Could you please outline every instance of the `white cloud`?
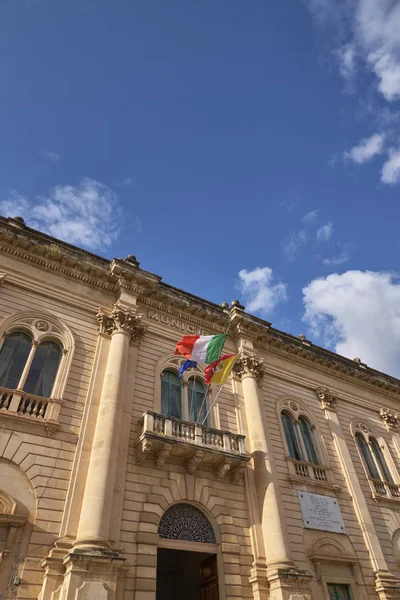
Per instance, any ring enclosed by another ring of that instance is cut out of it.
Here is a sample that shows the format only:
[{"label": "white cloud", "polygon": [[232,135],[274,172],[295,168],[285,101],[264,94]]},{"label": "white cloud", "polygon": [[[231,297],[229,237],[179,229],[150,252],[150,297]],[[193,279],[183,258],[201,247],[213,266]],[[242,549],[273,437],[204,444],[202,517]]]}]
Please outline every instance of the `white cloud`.
[{"label": "white cloud", "polygon": [[305,214],[302,219],[303,222],[307,223],[311,222],[315,220],[318,214],[318,210],[316,209]]},{"label": "white cloud", "polygon": [[383,149],[385,136],[382,134],[375,134],[366,139],[361,140],[359,144],[355,146],[349,151],[344,153],[344,158],[352,161],[358,164],[362,164],[370,160],[375,156],[382,153]]},{"label": "white cloud", "polygon": [[[347,80],[353,76],[358,64],[362,64],[375,75],[378,89],[387,101],[392,102],[400,98],[400,3],[396,0],[354,0],[347,2],[339,0],[306,0],[307,5],[319,24],[325,26],[330,24],[335,27],[341,40],[341,47],[336,53],[341,74]],[[356,57],[360,59],[356,63]]]},{"label": "white cloud", "polygon": [[331,266],[337,266],[345,263],[349,261],[351,257],[346,253],[344,252],[342,253],[336,257],[329,258],[325,258],[322,262],[326,265]]},{"label": "white cloud", "polygon": [[39,153],[40,156],[50,161],[55,163],[59,163],[61,158],[59,153],[52,151],[43,151]]},{"label": "white cloud", "polygon": [[350,358],[360,357],[369,366],[400,377],[400,282],[398,276],[390,273],[364,271],[348,271],[342,274],[332,274],[324,278],[315,279],[303,289],[305,310],[303,321],[307,323],[315,336],[334,348],[336,352]]},{"label": "white cloud", "polygon": [[328,222],[328,223],[324,225],[318,229],[316,235],[316,239],[319,241],[326,242],[330,240],[332,236],[333,230],[333,226],[332,222]]},{"label": "white cloud", "polygon": [[337,54],[339,62],[339,69],[341,74],[343,78],[349,81],[353,78],[356,68],[356,49],[354,44],[350,43],[337,50]]},{"label": "white cloud", "polygon": [[239,276],[240,280],[239,285],[240,289],[249,312],[259,312],[260,314],[267,315],[272,312],[275,307],[281,302],[287,299],[286,284],[280,283],[274,283],[273,271],[268,267],[257,267],[251,271],[243,269],[239,272]]},{"label": "white cloud", "polygon": [[98,249],[109,246],[116,237],[119,231],[121,219],[121,212],[116,194],[105,185],[87,177],[78,186],[61,185],[54,187],[47,196],[41,197],[33,202],[13,191],[7,199],[0,201],[0,212],[6,216],[23,216],[29,226],[39,229],[73,244],[81,245],[90,249]]},{"label": "white cloud", "polygon": [[400,149],[396,150],[392,150],[390,151],[388,160],[384,164],[381,173],[381,182],[388,184],[393,185],[400,182]]},{"label": "white cloud", "polygon": [[8,198],[0,201],[0,210],[3,215],[8,217],[23,216],[29,215],[29,213],[31,206],[29,200],[24,196],[23,196],[13,189],[9,194]]},{"label": "white cloud", "polygon": [[296,254],[300,247],[304,246],[307,242],[307,236],[305,231],[303,230],[297,232],[292,232],[285,241],[283,245],[283,250],[289,260],[294,260]]}]

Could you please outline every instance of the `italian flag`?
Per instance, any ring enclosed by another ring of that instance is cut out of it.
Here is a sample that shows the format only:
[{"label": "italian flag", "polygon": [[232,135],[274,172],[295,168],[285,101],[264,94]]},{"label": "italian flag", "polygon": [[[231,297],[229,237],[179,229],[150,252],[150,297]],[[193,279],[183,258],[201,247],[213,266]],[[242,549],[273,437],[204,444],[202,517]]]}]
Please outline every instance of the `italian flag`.
[{"label": "italian flag", "polygon": [[226,334],[220,334],[212,336],[188,335],[185,336],[176,344],[175,355],[180,355],[197,362],[208,364],[210,364],[220,358],[226,338]]}]

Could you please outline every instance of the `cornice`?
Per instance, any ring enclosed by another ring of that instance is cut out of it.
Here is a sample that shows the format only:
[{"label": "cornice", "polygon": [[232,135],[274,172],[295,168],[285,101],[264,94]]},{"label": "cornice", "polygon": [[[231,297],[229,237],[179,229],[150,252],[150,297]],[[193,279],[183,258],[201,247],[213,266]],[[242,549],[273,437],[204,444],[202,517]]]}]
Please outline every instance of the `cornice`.
[{"label": "cornice", "polygon": [[139,303],[150,308],[156,309],[212,332],[226,332],[232,341],[237,342],[240,337],[245,337],[252,341],[255,349],[263,350],[305,366],[312,364],[314,370],[348,381],[355,382],[366,389],[377,389],[388,397],[400,400],[400,380],[368,367],[359,361],[352,361],[323,348],[314,345],[302,336],[298,338],[272,328],[271,323],[246,313],[237,300],[229,307],[225,302],[220,306],[162,282],[161,277],[141,269],[134,256],[130,255],[125,260],[118,258],[110,260],[81,249],[25,226],[24,222],[18,218],[7,219],[0,216],[0,252],[12,256],[41,268],[81,282],[89,286],[114,294],[116,299],[121,288],[135,294]]},{"label": "cornice", "polygon": [[256,341],[254,345],[256,349],[262,350],[303,366],[308,367],[312,364],[314,370],[339,379],[361,386],[366,389],[375,391],[378,387],[379,392],[392,399],[400,400],[400,381],[392,377],[371,369],[349,359],[310,344],[305,347],[300,345],[302,341],[288,335],[270,329],[267,336],[261,341]]}]

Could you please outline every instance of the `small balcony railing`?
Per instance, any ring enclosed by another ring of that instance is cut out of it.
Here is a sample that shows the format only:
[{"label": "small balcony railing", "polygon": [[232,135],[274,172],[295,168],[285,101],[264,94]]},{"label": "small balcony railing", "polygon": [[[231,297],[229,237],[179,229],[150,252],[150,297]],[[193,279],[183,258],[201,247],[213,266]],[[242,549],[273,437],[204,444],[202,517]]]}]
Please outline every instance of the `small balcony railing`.
[{"label": "small balcony railing", "polygon": [[370,478],[370,482],[372,490],[375,496],[390,498],[395,499],[400,499],[400,485],[399,485],[382,480],[379,480]]},{"label": "small balcony railing", "polygon": [[289,468],[290,474],[293,476],[299,477],[310,480],[316,482],[328,483],[327,468],[325,467],[321,466],[308,462],[295,460],[290,457],[287,457]]},{"label": "small balcony railing", "polygon": [[185,459],[187,473],[194,473],[199,464],[208,464],[214,466],[217,477],[223,477],[227,471],[231,471],[233,481],[239,480],[243,472],[243,468],[249,459],[245,449],[245,436],[217,429],[148,411],[143,416],[140,422],[142,429],[140,437],[136,444],[137,448],[136,460],[140,463],[148,456],[154,458],[156,466],[161,467],[169,455]]},{"label": "small balcony railing", "polygon": [[45,398],[31,394],[28,394],[21,390],[15,389],[16,390],[0,387],[0,416],[14,417],[21,417],[29,420],[43,423],[49,431],[53,431],[58,424],[58,418],[62,401],[49,398]]}]

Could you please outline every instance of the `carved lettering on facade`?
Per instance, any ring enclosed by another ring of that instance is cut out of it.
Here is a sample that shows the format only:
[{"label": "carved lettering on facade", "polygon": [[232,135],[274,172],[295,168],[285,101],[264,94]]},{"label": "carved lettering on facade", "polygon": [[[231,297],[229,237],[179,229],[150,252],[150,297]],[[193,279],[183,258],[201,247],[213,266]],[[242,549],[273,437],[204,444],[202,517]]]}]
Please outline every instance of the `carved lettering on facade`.
[{"label": "carved lettering on facade", "polygon": [[147,314],[148,318],[161,323],[164,325],[168,325],[173,328],[191,334],[195,334],[208,335],[210,332],[203,331],[196,327],[192,325],[186,323],[174,317],[170,317],[166,315],[155,312],[156,311],[149,310]]}]

